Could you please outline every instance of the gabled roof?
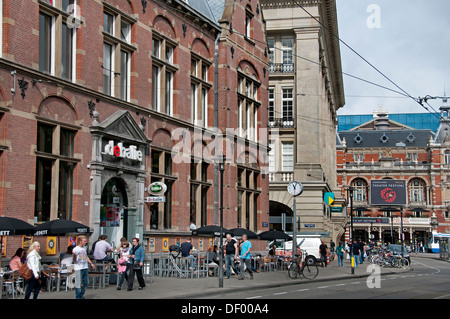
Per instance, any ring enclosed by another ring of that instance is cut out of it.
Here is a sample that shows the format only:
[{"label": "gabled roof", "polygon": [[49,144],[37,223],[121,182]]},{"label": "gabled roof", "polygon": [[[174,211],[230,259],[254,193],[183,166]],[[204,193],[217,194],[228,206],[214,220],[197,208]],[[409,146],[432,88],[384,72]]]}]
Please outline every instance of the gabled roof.
[{"label": "gabled roof", "polygon": [[[351,131],[368,130],[375,130],[376,128],[375,124],[376,124],[378,119],[374,117],[374,119],[368,122],[362,124],[351,129]],[[392,120],[391,119],[387,119],[389,126],[389,130],[399,130],[404,129],[411,130],[415,130],[415,129],[411,127]]]},{"label": "gabled roof", "polygon": [[341,143],[345,137],[346,146],[349,148],[394,148],[399,147],[416,148],[423,148],[427,146],[430,136],[434,139],[435,134],[430,130],[414,130],[404,129],[402,130],[369,130],[349,131],[339,132],[338,135]]}]

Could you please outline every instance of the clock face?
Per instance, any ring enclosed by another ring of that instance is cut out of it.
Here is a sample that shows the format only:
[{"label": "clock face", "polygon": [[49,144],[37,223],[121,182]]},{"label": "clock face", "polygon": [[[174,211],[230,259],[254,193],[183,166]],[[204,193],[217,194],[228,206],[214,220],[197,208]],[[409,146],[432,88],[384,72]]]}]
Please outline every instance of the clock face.
[{"label": "clock face", "polygon": [[292,182],[290,182],[287,188],[288,191],[291,195],[296,196],[301,194],[303,190],[303,187],[301,183],[294,181]]}]

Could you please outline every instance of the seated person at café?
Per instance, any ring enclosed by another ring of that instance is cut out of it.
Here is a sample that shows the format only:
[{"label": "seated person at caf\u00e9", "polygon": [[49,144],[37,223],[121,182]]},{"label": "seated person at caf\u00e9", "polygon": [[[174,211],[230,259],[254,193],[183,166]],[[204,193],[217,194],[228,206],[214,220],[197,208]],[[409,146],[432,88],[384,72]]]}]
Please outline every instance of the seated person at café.
[{"label": "seated person at caf\u00e9", "polygon": [[18,248],[15,254],[11,259],[9,263],[10,270],[13,271],[17,270],[21,267],[23,263],[22,259],[25,254],[25,252],[22,248]]},{"label": "seated person at caf\u00e9", "polygon": [[192,244],[191,243],[192,239],[188,237],[187,241],[181,244],[181,257],[188,257],[193,259],[193,264],[191,261],[190,266],[191,268],[195,268],[195,259],[191,252],[193,248]]},{"label": "seated person at caf\u00e9", "polygon": [[61,269],[61,273],[67,273],[67,268],[73,264],[73,256],[72,252],[74,247],[71,245],[69,245],[66,252],[60,256],[61,261],[60,262]]},{"label": "seated person at caf\u00e9", "polygon": [[108,252],[113,252],[114,250],[111,246],[107,241],[108,236],[104,235],[100,235],[99,240],[95,245],[95,249],[93,255],[95,260],[98,261],[114,262],[113,258],[107,255]]}]

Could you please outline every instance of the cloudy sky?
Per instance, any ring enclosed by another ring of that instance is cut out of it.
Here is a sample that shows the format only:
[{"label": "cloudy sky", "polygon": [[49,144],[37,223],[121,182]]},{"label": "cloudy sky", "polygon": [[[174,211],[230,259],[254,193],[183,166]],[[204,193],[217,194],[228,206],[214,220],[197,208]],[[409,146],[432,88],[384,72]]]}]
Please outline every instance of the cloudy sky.
[{"label": "cloudy sky", "polygon": [[[336,0],[337,4],[340,38],[383,73],[397,85],[413,97],[442,96],[445,88],[448,96],[450,93],[450,0]],[[391,113],[420,113],[428,112],[412,99],[343,75],[346,104],[337,114],[370,114],[381,105]],[[342,71],[397,91],[401,91],[341,43]],[[437,111],[442,104],[442,100],[429,100],[428,103]]]}]

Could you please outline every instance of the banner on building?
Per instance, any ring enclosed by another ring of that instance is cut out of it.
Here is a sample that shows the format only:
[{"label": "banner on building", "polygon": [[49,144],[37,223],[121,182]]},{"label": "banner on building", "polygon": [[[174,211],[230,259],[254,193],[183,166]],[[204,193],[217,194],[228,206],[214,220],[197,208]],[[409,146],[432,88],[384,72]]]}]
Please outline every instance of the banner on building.
[{"label": "banner on building", "polygon": [[406,193],[406,180],[398,180],[385,179],[381,180],[370,180],[370,205],[382,205],[393,206],[406,205],[407,198]]}]

